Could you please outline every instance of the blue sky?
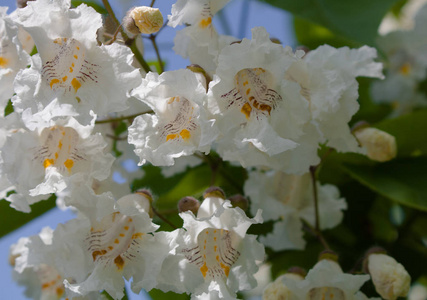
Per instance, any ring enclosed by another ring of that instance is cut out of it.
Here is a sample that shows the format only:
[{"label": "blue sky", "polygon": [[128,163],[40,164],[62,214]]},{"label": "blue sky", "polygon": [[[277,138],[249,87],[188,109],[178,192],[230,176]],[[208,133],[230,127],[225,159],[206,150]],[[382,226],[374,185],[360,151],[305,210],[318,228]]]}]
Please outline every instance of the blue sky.
[{"label": "blue sky", "polygon": [[[230,34],[241,38],[245,37],[250,38],[251,34],[250,29],[257,26],[261,26],[265,27],[272,37],[278,38],[285,45],[295,46],[292,24],[292,21],[289,14],[254,0],[232,0],[225,8],[223,12],[223,22],[220,22],[220,16],[214,19],[215,25],[219,32],[225,34]],[[27,299],[23,293],[23,288],[18,286],[11,278],[11,268],[8,263],[8,254],[10,245],[16,242],[20,237],[37,234],[43,227],[48,226],[55,228],[58,223],[63,223],[73,218],[73,214],[69,212],[63,212],[57,209],[51,211],[27,224],[19,229],[0,239],[0,283],[1,299],[7,299],[22,300]],[[166,62],[166,69],[170,70],[174,70],[185,67],[189,62],[172,52],[173,40],[176,30],[168,27],[159,35],[157,40],[159,45],[162,57]],[[149,5],[151,0],[140,1],[126,0],[111,0],[111,4],[116,13],[119,18],[123,17],[129,7],[141,5]],[[170,9],[175,0],[158,0],[155,4],[162,12],[165,20],[170,13]],[[145,39],[145,58],[149,61],[155,59],[155,54],[150,44]],[[1,0],[1,6],[9,6],[9,13],[16,8],[16,0]],[[131,300],[137,299],[141,299],[141,296],[133,295],[129,295]],[[231,29],[228,33],[227,28]]]}]

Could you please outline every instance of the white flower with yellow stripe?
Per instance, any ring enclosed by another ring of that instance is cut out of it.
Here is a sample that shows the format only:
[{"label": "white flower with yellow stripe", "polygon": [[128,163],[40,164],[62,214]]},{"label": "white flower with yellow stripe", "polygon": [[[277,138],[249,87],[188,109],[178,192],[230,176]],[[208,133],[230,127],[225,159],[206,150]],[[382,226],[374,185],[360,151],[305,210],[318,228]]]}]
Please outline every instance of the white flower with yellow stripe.
[{"label": "white flower with yellow stripe", "polygon": [[103,180],[109,176],[111,166],[114,160],[113,156],[104,152],[106,144],[103,138],[100,134],[93,135],[94,119],[91,125],[84,126],[78,123],[73,117],[72,107],[68,107],[69,111],[59,110],[54,100],[45,110],[33,115],[25,111],[23,115],[25,126],[10,133],[1,150],[1,159],[0,171],[14,186],[21,203],[14,206],[24,211],[29,211],[28,205],[41,200],[40,197],[48,197],[50,193],[61,192],[73,182],[90,182],[94,179]]},{"label": "white flower with yellow stripe", "polygon": [[148,161],[154,165],[163,166],[169,166],[174,164],[174,158],[191,155],[196,151],[208,153],[212,142],[217,136],[216,128],[213,120],[208,119],[204,107],[206,100],[206,89],[193,72],[187,69],[165,72],[160,75],[153,73],[148,73],[141,86],[134,90],[132,95],[149,105],[156,115],[145,114],[137,117],[129,128],[128,142],[135,145],[135,152],[140,158],[140,165]]},{"label": "white flower with yellow stripe", "polygon": [[180,293],[184,292],[192,294],[192,299],[236,299],[236,291],[252,289],[257,285],[254,275],[258,269],[257,262],[260,263],[264,258],[264,247],[256,240],[256,236],[245,234],[251,225],[263,222],[260,210],[252,220],[239,208],[232,208],[230,202],[215,196],[210,196],[204,200],[197,213],[197,217],[190,211],[179,214],[184,221],[183,227],[187,231],[179,230],[176,239],[178,246],[165,261],[160,276],[158,288],[164,291],[171,290]]},{"label": "white flower with yellow stripe", "polygon": [[218,153],[226,160],[237,161],[244,167],[257,166],[265,166],[291,173],[302,173],[307,172],[310,165],[316,165],[318,161],[317,152],[319,137],[314,125],[310,123],[310,116],[308,108],[309,102],[300,94],[301,88],[297,83],[285,79],[285,72],[295,61],[300,60],[303,53],[298,51],[294,53],[290,47],[284,47],[271,41],[269,35],[263,27],[252,28],[252,40],[244,39],[239,43],[224,47],[219,55],[219,63],[214,78],[209,87],[208,98],[208,108],[216,119],[220,132],[217,149]]},{"label": "white flower with yellow stripe", "polygon": [[15,86],[16,96],[13,101],[15,108],[20,111],[30,106],[34,114],[57,97],[61,103],[72,104],[77,112],[81,115],[79,121],[87,124],[90,120],[90,110],[100,116],[113,112],[125,110],[128,91],[140,84],[141,79],[138,70],[131,66],[133,55],[127,47],[116,44],[108,46],[97,46],[96,32],[102,25],[102,17],[93,9],[83,4],[74,9],[70,9],[70,1],[65,0],[57,1],[41,0],[34,2],[28,2],[27,7],[19,10],[17,14],[17,22],[30,33],[34,40],[39,54],[35,56],[31,68],[19,74]]}]

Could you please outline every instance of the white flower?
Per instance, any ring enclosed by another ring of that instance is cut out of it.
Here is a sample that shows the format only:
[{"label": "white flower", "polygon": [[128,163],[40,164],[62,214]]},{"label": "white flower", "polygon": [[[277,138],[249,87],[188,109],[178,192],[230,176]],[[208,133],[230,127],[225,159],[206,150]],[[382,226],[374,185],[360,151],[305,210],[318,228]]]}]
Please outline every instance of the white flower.
[{"label": "white flower", "polygon": [[[263,218],[266,220],[279,220],[274,224],[273,231],[260,239],[263,244],[270,247],[276,251],[287,249],[302,249],[306,246],[303,237],[302,225],[301,218],[315,227],[315,218],[313,192],[312,184],[309,172],[302,176],[292,175],[288,175],[278,171],[272,171],[263,173],[259,171],[254,171],[249,173],[249,177],[244,186],[245,195],[250,197],[251,203],[251,210],[253,214],[259,209],[263,209]],[[334,186],[329,184],[322,185],[317,182],[320,228],[325,229],[333,228],[341,222],[343,217],[342,210],[347,208],[345,199],[340,198],[338,189]]]},{"label": "white flower", "polygon": [[15,90],[17,95],[13,100],[15,108],[20,111],[30,106],[34,114],[54,99],[58,98],[60,103],[72,104],[80,116],[80,122],[86,123],[90,121],[89,110],[101,116],[110,113],[126,109],[127,92],[141,83],[139,71],[131,66],[133,55],[127,47],[116,44],[108,46],[97,46],[96,32],[102,25],[101,15],[96,12],[90,7],[83,4],[75,9],[69,9],[70,2],[66,0],[56,1],[42,0],[28,3],[27,7],[18,11],[18,21],[32,36],[36,44],[39,55],[33,56],[34,60],[30,69],[20,72],[15,83]]},{"label": "white flower", "polygon": [[394,300],[400,297],[406,297],[409,291],[411,278],[405,268],[393,258],[387,255],[378,253],[368,255],[368,269],[377,292],[386,300]]},{"label": "white flower", "polygon": [[292,63],[300,59],[301,51],[294,54],[289,47],[284,48],[280,45],[271,42],[266,30],[260,27],[252,29],[252,40],[245,39],[239,44],[234,44],[223,48],[219,56],[219,64],[214,79],[211,83],[208,95],[209,109],[216,119],[221,133],[218,143],[217,150],[225,160],[239,161],[243,167],[262,165],[292,173],[303,173],[307,171],[310,165],[316,165],[318,161],[317,150],[319,137],[314,126],[310,123],[309,102],[300,95],[300,88],[298,84],[284,79],[285,72]]},{"label": "white flower", "polygon": [[292,273],[287,273],[281,276],[280,276],[273,282],[268,285],[264,290],[262,300],[279,300],[277,299],[285,300],[299,300],[287,287],[282,280],[285,278],[288,280],[300,281],[304,279],[300,274]]},{"label": "white flower", "polygon": [[94,124],[94,119],[91,125],[81,126],[72,116],[72,111],[59,110],[53,101],[46,109],[32,116],[24,112],[23,117],[25,127],[10,134],[1,150],[1,158],[0,173],[7,177],[11,184],[15,186],[16,194],[11,195],[8,200],[14,202],[12,196],[24,198],[27,202],[26,208],[24,199],[20,199],[23,203],[16,205],[17,209],[29,211],[28,205],[38,201],[52,193],[62,191],[73,182],[92,182],[93,179],[102,180],[107,178],[114,159],[111,154],[105,154],[104,149],[106,145],[101,135],[91,135]]},{"label": "white flower", "polygon": [[26,52],[22,48],[21,44],[18,39],[18,27],[13,22],[10,17],[6,15],[7,7],[0,7],[0,117],[4,115],[4,110],[8,101],[14,95],[13,82],[18,71],[27,67],[30,63],[30,58]]},{"label": "white flower", "polygon": [[142,85],[133,91],[133,95],[151,106],[156,114],[152,115],[145,114],[137,117],[129,128],[128,142],[135,145],[135,152],[140,158],[140,165],[148,161],[154,165],[167,166],[173,165],[175,158],[190,155],[197,151],[208,153],[210,149],[210,145],[217,135],[213,120],[208,120],[205,111],[204,106],[206,99],[206,90],[193,72],[186,70],[163,72],[160,76],[155,73],[149,73],[143,81]]},{"label": "white flower", "polygon": [[299,299],[315,300],[322,299],[326,299],[330,300],[335,299],[341,299],[352,300],[363,299],[363,294],[359,290],[364,283],[369,280],[369,275],[354,275],[343,273],[340,266],[334,261],[327,259],[322,259],[310,270],[304,280],[298,281],[284,277],[283,282],[290,291],[292,293]]},{"label": "white flower", "polygon": [[256,241],[256,236],[246,234],[247,229],[253,224],[262,222],[260,211],[252,220],[248,218],[240,208],[231,208],[230,202],[216,197],[208,197],[203,201],[196,218],[190,210],[179,214],[184,221],[183,227],[186,231],[181,229],[176,231],[176,242],[178,246],[164,262],[160,276],[158,288],[164,291],[170,290],[181,293],[183,292],[192,293],[192,299],[234,299],[237,291],[251,289],[257,284],[254,275],[258,269],[256,261],[264,261],[264,247]]},{"label": "white flower", "polygon": [[379,37],[377,41],[378,47],[386,56],[386,63],[387,69],[385,81],[377,81],[372,84],[371,92],[373,99],[377,102],[392,103],[396,114],[400,114],[409,112],[415,107],[427,105],[427,100],[425,96],[419,89],[419,84],[426,78],[427,58],[427,41],[424,32],[426,24],[425,20],[427,16],[427,7],[425,4],[417,13],[415,17],[415,27],[411,30],[398,30],[391,32],[384,36]]},{"label": "white flower", "polygon": [[171,15],[168,16],[168,25],[174,27],[184,24],[196,25],[200,27],[204,28],[211,25],[212,21],[212,17],[223,7],[231,0],[179,0],[174,4],[172,6]]},{"label": "white flower", "polygon": [[358,49],[350,49],[346,47],[336,49],[327,45],[324,45],[306,54],[303,59],[294,63],[286,72],[286,78],[299,83],[301,87],[301,93],[309,102],[309,109],[313,119],[322,135],[321,142],[340,151],[345,152],[349,151],[360,152],[356,139],[351,133],[348,123],[359,108],[358,100],[358,83],[355,77],[362,76],[382,78],[382,64],[372,61],[377,55],[376,49],[365,46]]}]

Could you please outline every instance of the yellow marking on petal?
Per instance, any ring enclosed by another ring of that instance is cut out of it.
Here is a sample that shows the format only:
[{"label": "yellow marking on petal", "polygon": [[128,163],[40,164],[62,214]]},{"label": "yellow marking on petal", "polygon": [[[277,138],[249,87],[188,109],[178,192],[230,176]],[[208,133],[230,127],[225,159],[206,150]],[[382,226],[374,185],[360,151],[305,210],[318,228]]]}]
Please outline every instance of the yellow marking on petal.
[{"label": "yellow marking on petal", "polygon": [[7,65],[9,61],[9,60],[5,58],[0,56],[0,67],[5,68]]},{"label": "yellow marking on petal", "polygon": [[229,275],[230,267],[225,265],[222,263],[220,263],[221,268],[223,269],[226,276],[227,278]]},{"label": "yellow marking on petal", "polygon": [[244,83],[243,81],[243,86],[246,86],[248,83],[247,79]]},{"label": "yellow marking on petal", "polygon": [[252,109],[249,103],[246,102],[243,106],[242,105],[241,112],[247,117],[245,118],[249,119],[251,112]]},{"label": "yellow marking on petal", "polygon": [[56,151],[55,155],[55,159],[58,159],[58,153]]},{"label": "yellow marking on petal", "polygon": [[214,252],[218,251],[217,250],[217,246],[215,244],[214,248]]},{"label": "yellow marking on petal", "polygon": [[184,140],[188,140],[191,136],[190,131],[186,129],[184,129],[180,132],[180,135]]},{"label": "yellow marking on petal", "polygon": [[74,67],[75,65],[73,62],[71,66]]},{"label": "yellow marking on petal", "polygon": [[76,48],[77,50],[81,50],[80,49],[77,45]]},{"label": "yellow marking on petal", "polygon": [[115,239],[114,243],[119,244],[119,240],[117,239]]},{"label": "yellow marking on petal", "polygon": [[74,164],[74,161],[70,159],[68,159],[64,162],[64,166],[69,170],[67,171],[71,172],[71,170]]},{"label": "yellow marking on petal", "polygon": [[62,79],[64,83],[66,81],[68,77],[66,76],[65,75]]},{"label": "yellow marking on petal", "polygon": [[133,220],[134,219],[130,218],[129,217],[128,222],[132,222]]},{"label": "yellow marking on petal", "polygon": [[121,270],[122,270],[124,266],[125,263],[123,259],[119,254],[114,260],[114,262],[120,271]]},{"label": "yellow marking on petal", "polygon": [[106,254],[107,252],[106,250],[102,250],[98,251],[99,250],[95,251],[92,253],[93,261],[95,261],[98,256],[101,256]]},{"label": "yellow marking on petal", "polygon": [[108,248],[110,251],[114,249],[114,247],[110,246],[108,246]]},{"label": "yellow marking on petal", "polygon": [[71,80],[71,85],[72,85],[75,91],[76,93],[81,86],[81,83],[75,78],[73,78],[72,82]]},{"label": "yellow marking on petal", "polygon": [[43,164],[44,168],[50,167],[49,166],[54,164],[54,160],[52,159],[45,159]]},{"label": "yellow marking on petal", "polygon": [[207,17],[209,18],[202,19],[199,24],[200,27],[205,28],[209,26],[212,22],[212,18],[211,17]]},{"label": "yellow marking on petal", "polygon": [[[62,145],[62,140],[60,140],[58,144],[58,148],[61,149],[63,144]],[[64,136],[65,134],[65,132],[61,132],[63,133]]]},{"label": "yellow marking on petal", "polygon": [[78,59],[78,56],[77,55],[73,55],[74,58],[77,59]]},{"label": "yellow marking on petal", "polygon": [[126,235],[122,233],[119,234],[120,237],[124,237]]},{"label": "yellow marking on petal", "polygon": [[176,134],[169,134],[168,136],[167,134],[166,141],[170,141],[169,140],[177,138],[179,136]]},{"label": "yellow marking on petal", "polygon": [[249,87],[246,91],[246,95],[248,95],[250,93],[251,89]]},{"label": "yellow marking on petal", "polygon": [[217,241],[217,237],[214,237],[214,241]]},{"label": "yellow marking on petal", "polygon": [[124,226],[124,229],[127,230],[129,229],[129,226]]},{"label": "yellow marking on petal", "polygon": [[82,100],[78,97],[76,97],[77,102],[80,103],[81,101]]},{"label": "yellow marking on petal", "polygon": [[217,261],[219,261],[219,255],[217,255],[216,258]]},{"label": "yellow marking on petal", "polygon": [[200,269],[201,273],[202,273],[203,277],[206,277],[208,270],[208,266],[207,268],[206,261]]},{"label": "yellow marking on petal", "polygon": [[131,238],[134,239],[139,238],[143,238],[141,237],[145,234],[141,233],[138,232],[138,233],[133,234]]},{"label": "yellow marking on petal", "polygon": [[401,67],[399,71],[400,71],[400,73],[404,75],[408,75],[410,73],[411,69],[412,69],[410,64],[408,63],[404,63]]},{"label": "yellow marking on petal", "polygon": [[73,68],[71,67],[70,66],[69,73],[72,73],[73,72]]},{"label": "yellow marking on petal", "polygon": [[55,78],[51,80],[50,83],[50,87],[52,90],[53,85],[59,83],[60,81],[61,80]]},{"label": "yellow marking on petal", "polygon": [[64,289],[60,287],[59,287],[57,288],[56,289],[56,293],[58,297],[62,296],[63,292],[64,294]]}]

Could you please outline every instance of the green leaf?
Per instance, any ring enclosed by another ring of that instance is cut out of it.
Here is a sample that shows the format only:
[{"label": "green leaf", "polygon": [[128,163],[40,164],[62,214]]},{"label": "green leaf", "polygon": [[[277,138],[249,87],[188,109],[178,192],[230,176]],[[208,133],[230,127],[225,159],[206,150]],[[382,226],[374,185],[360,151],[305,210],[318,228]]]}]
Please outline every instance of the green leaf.
[{"label": "green leaf", "polygon": [[186,300],[190,299],[190,296],[186,294],[178,294],[173,292],[169,292],[165,293],[160,290],[156,289],[152,289],[149,293],[150,297],[154,300],[167,300],[171,299],[178,300]]},{"label": "green leaf", "polygon": [[387,163],[372,165],[374,166],[351,165],[347,164],[343,165],[343,169],[352,177],[364,185],[380,194],[405,206],[411,207],[423,211],[427,211],[427,157],[422,157],[412,158],[392,161]]},{"label": "green leaf", "polygon": [[20,212],[9,206],[11,203],[5,200],[0,200],[0,237],[1,237],[9,233],[30,221],[46,212],[56,206],[55,201],[57,196],[53,195],[46,200],[31,205],[32,213],[26,213]]},{"label": "green leaf", "polygon": [[427,135],[425,131],[427,127],[427,110],[421,110],[393,119],[389,119],[379,123],[375,124],[376,128],[383,130],[395,136],[397,144],[398,154],[399,157],[427,155]]},{"label": "green leaf", "polygon": [[326,27],[332,31],[338,34],[349,38],[360,43],[373,45],[377,34],[377,30],[383,17],[397,0],[361,0],[357,1],[351,0],[293,0],[262,0],[265,2],[289,11],[294,14]]},{"label": "green leaf", "polygon": [[77,7],[82,4],[85,4],[95,9],[98,13],[106,15],[107,14],[108,14],[107,10],[101,5],[96,2],[97,1],[87,0],[72,0],[71,3],[71,4],[73,7]]}]

